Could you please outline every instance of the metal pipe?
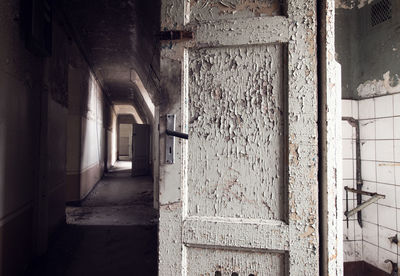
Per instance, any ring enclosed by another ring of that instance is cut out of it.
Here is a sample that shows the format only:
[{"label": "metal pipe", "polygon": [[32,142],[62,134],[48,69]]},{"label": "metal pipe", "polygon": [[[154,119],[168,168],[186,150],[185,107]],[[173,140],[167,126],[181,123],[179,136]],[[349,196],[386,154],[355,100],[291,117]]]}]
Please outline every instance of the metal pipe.
[{"label": "metal pipe", "polygon": [[[360,132],[359,121],[351,117],[342,117],[342,120],[344,120],[350,123],[350,125],[356,129],[356,187],[358,191],[361,191],[363,186],[362,176],[361,171],[361,160],[360,139]],[[357,214],[357,220],[361,228],[363,226],[362,221],[362,215],[360,210]],[[361,205],[362,203],[362,195],[361,193],[357,193],[357,205]]]},{"label": "metal pipe", "polygon": [[364,195],[371,196],[378,195],[378,193],[369,192],[365,191],[355,190],[357,189],[350,188],[347,186],[346,186],[343,188],[347,191],[351,191],[350,192]]},{"label": "metal pipe", "polygon": [[[347,213],[349,211],[348,200],[348,191],[349,190],[345,189],[346,191],[346,209],[345,213]],[[348,229],[349,227],[349,218],[350,217],[346,216],[346,223]]]}]

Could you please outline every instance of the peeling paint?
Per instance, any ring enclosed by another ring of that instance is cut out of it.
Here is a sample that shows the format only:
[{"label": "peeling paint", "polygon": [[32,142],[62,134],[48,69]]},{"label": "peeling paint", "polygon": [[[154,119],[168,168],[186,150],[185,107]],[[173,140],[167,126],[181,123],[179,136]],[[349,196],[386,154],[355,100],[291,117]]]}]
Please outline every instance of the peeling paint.
[{"label": "peeling paint", "polygon": [[377,96],[388,94],[399,93],[400,89],[399,77],[396,73],[392,78],[390,71],[389,71],[383,74],[383,80],[369,80],[361,84],[357,87],[358,97],[363,98]]},{"label": "peeling paint", "polygon": [[188,248],[188,275],[194,275],[215,276],[217,271],[221,272],[221,275],[231,275],[235,272],[239,275],[268,275],[281,276],[285,275],[285,254],[264,252],[238,251],[234,250],[218,249],[210,250],[206,248]]},{"label": "peeling paint", "polygon": [[[164,0],[162,6],[162,28],[186,29],[194,32],[194,40],[185,42],[163,43],[161,55],[162,89],[169,99],[160,116],[170,113],[179,114],[179,128],[189,130],[189,142],[181,142],[177,150],[176,164],[160,167],[160,199],[164,205],[160,209],[160,271],[166,275],[213,275],[217,272],[262,275],[318,275],[319,266],[318,215],[318,190],[317,169],[318,165],[316,39],[316,0],[289,0],[286,15],[273,9],[275,1],[228,0],[224,1],[186,1],[180,4],[175,0]],[[177,200],[183,203],[175,211],[165,206]],[[160,133],[166,128],[160,119]],[[167,194],[174,194],[173,201]],[[175,81],[180,78],[181,86]]]},{"label": "peeling paint", "polygon": [[282,8],[279,0],[262,0],[260,1],[250,0],[191,0],[190,10],[191,21],[195,21],[197,22],[223,19],[256,17],[265,16],[271,16],[282,15]]},{"label": "peeling paint", "polygon": [[373,0],[337,0],[336,2],[335,0],[336,9],[356,9],[354,8],[360,9],[373,2]]},{"label": "peeling paint", "polygon": [[[189,215],[275,219],[283,219],[284,215],[281,203],[283,199],[283,159],[284,131],[282,79],[282,46],[278,45],[265,46],[208,48],[190,52],[189,73],[190,83],[189,90],[190,120],[189,133],[191,140],[189,147],[189,176],[188,180],[189,202]],[[261,187],[259,183],[266,183]]]}]

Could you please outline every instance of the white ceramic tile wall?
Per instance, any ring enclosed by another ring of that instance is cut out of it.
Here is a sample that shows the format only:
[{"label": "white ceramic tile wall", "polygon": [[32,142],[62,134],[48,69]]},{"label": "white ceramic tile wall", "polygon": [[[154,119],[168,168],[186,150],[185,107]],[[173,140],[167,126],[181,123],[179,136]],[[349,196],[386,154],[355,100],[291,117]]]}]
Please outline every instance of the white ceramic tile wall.
[{"label": "white ceramic tile wall", "polygon": [[[342,126],[342,135],[343,141],[342,141],[343,175],[343,186],[347,186],[355,189],[355,170],[356,166],[355,162],[356,150],[355,138],[356,140],[355,129],[347,121],[343,121]],[[351,217],[348,222],[344,219],[343,223],[344,257],[345,262],[362,260],[363,247],[362,246],[362,230],[358,224],[355,217]],[[352,117],[358,120],[358,105],[357,101],[347,100],[342,100],[342,117]],[[344,191],[343,196],[343,207],[346,211],[346,208],[351,209],[356,206],[356,198],[353,193],[348,193],[348,199],[346,207],[346,194]]]},{"label": "white ceramic tile wall", "polygon": [[[360,127],[362,170],[362,176],[364,184],[363,190],[383,194],[387,197],[365,208],[362,213],[363,223],[363,228],[360,228],[355,216],[349,220],[349,227],[347,230],[347,222],[343,222],[344,234],[345,261],[353,261],[361,259],[390,273],[391,267],[383,261],[389,259],[400,263],[400,251],[397,246],[390,243],[388,238],[397,234],[400,236],[400,94],[395,94],[357,101],[343,100],[342,105],[343,116],[349,116],[360,119]],[[344,186],[355,185],[355,135],[354,130],[347,122],[343,122],[343,168]],[[349,202],[349,207],[356,205],[355,196]],[[363,195],[363,200],[369,198]],[[345,199],[343,205],[345,209],[346,204]]]}]

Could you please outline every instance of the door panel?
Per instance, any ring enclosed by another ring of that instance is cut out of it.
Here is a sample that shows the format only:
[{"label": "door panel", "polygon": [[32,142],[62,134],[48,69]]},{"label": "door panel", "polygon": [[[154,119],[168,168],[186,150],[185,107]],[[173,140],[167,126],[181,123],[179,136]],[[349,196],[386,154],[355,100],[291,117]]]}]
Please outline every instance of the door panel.
[{"label": "door panel", "polygon": [[284,84],[283,45],[263,45],[215,48],[206,48],[190,51],[189,56],[189,132],[188,195],[188,216],[209,216],[239,218],[254,218],[270,220],[283,220],[286,216],[284,200],[286,188],[284,173],[285,169],[284,156],[286,141],[284,130],[284,111],[283,98],[287,98]]},{"label": "door panel", "polygon": [[132,154],[132,176],[150,175],[150,158],[149,154],[150,150],[150,126],[141,124],[133,124],[133,131]]},{"label": "door panel", "polygon": [[[253,1],[237,0],[223,1],[190,1],[186,6],[174,5],[175,1],[162,0],[162,26],[177,26],[195,32],[191,41],[165,42],[161,54],[162,83],[170,101],[160,115],[177,114],[178,131],[189,132],[189,140],[178,142],[176,164],[160,166],[160,275],[219,275],[231,275],[235,272],[241,275],[307,275],[314,276],[319,274],[318,237],[318,170],[316,47],[316,0],[288,0],[286,5],[277,7],[275,0]],[[177,63],[181,65],[181,71],[175,72],[170,71]],[[173,193],[179,196],[172,203],[168,195]],[[180,85],[170,85],[180,79]],[[161,120],[161,132],[166,129]],[[175,94],[180,87],[180,98]]]},{"label": "door panel", "polygon": [[188,263],[188,275],[208,275],[212,276],[217,275],[219,271],[222,275],[232,275],[235,271],[239,275],[247,276],[252,274],[255,275],[264,275],[285,276],[285,254],[266,252],[257,252],[242,250],[220,249],[194,248],[190,248],[187,253]]}]

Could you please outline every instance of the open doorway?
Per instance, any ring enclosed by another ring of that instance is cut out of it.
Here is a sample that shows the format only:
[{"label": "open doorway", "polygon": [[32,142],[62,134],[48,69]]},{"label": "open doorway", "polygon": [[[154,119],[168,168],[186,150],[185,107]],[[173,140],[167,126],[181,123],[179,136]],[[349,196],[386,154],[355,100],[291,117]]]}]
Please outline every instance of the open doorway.
[{"label": "open doorway", "polygon": [[135,122],[133,116],[128,114],[122,114],[118,116],[118,144],[117,148],[118,156],[118,160],[123,161],[132,161],[132,137],[133,125]]},{"label": "open doorway", "polygon": [[132,150],[131,152],[132,144],[132,124],[120,124],[119,127],[119,147],[118,151],[119,155],[118,159],[122,161],[131,161],[132,159]]},{"label": "open doorway", "polygon": [[383,275],[394,275],[400,255],[397,236],[400,230],[399,212],[400,202],[400,172],[399,167],[400,157],[398,153],[400,149],[399,134],[400,114],[399,110],[400,98],[399,71],[400,65],[400,2],[392,0],[352,1],[336,0],[336,56],[341,68],[343,172],[343,235],[344,275]]}]

